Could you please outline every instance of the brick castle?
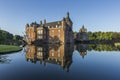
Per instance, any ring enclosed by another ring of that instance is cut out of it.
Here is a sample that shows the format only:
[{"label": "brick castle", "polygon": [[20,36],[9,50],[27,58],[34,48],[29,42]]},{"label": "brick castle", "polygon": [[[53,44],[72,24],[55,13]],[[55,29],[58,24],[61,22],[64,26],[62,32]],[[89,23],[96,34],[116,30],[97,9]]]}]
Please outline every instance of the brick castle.
[{"label": "brick castle", "polygon": [[73,37],[73,33],[72,26],[73,24],[69,16],[69,12],[68,11],[66,17],[62,17],[64,18],[60,21],[50,22],[47,23],[45,19],[43,24],[41,20],[39,24],[35,22],[30,24],[26,24],[26,29],[27,43],[31,44],[32,43],[41,43],[39,42],[46,43],[63,43],[61,44],[68,43],[72,43],[74,42]]}]

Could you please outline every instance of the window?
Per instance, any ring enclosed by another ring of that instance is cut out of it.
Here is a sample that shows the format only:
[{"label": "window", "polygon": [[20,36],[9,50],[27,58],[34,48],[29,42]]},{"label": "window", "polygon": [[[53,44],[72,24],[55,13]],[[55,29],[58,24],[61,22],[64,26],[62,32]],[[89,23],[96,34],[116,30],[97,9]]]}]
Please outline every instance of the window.
[{"label": "window", "polygon": [[37,52],[38,57],[39,56],[43,56],[43,53],[41,52]]},{"label": "window", "polygon": [[38,39],[40,39],[40,36],[38,36]]},{"label": "window", "polygon": [[54,34],[52,34],[52,37],[54,37]]},{"label": "window", "polygon": [[46,35],[44,35],[44,39],[46,39]]},{"label": "window", "polygon": [[40,31],[36,32],[39,34],[40,34]]},{"label": "window", "polygon": [[60,57],[60,53],[59,52],[58,57]]},{"label": "window", "polygon": [[46,30],[44,30],[44,34],[46,34]]},{"label": "window", "polygon": [[57,31],[60,33],[60,30]]},{"label": "window", "polygon": [[31,33],[29,33],[29,39],[31,37]]},{"label": "window", "polygon": [[34,34],[32,34],[32,37],[34,37]]},{"label": "window", "polygon": [[42,34],[41,36],[38,36],[38,39],[43,39],[43,38]]},{"label": "window", "polygon": [[58,53],[60,53],[60,47],[58,50]]},{"label": "window", "polygon": [[54,51],[54,49],[51,50]]},{"label": "window", "polygon": [[52,30],[52,37],[54,37],[54,30]]},{"label": "window", "polygon": [[49,40],[51,40],[51,37],[49,37]]},{"label": "window", "polygon": [[44,49],[40,47],[39,46],[38,50],[41,51]]},{"label": "window", "polygon": [[58,37],[60,38],[60,33],[58,33]]},{"label": "window", "polygon": [[40,56],[43,56],[42,52],[40,52]]},{"label": "window", "polygon": [[61,26],[59,26],[59,28],[64,28]]},{"label": "window", "polygon": [[60,33],[58,36],[59,40],[60,38]]},{"label": "window", "polygon": [[54,33],[54,30],[51,31]]},{"label": "window", "polygon": [[38,33],[39,34],[43,34],[43,30],[38,30],[37,34]]},{"label": "window", "polygon": [[52,56],[54,56],[54,53],[52,53]]}]

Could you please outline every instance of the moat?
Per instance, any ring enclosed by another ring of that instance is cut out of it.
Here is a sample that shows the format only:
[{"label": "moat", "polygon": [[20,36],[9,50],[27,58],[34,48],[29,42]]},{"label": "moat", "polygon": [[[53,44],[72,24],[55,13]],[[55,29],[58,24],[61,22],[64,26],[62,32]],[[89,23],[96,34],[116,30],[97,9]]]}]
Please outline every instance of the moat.
[{"label": "moat", "polygon": [[71,44],[67,45],[47,45],[39,46],[29,45],[25,47],[24,47],[22,51],[18,52],[12,54],[0,55],[0,80],[41,80],[39,79],[46,80],[120,80],[120,48],[118,48],[111,44],[112,45],[94,44],[80,44],[74,45]]}]

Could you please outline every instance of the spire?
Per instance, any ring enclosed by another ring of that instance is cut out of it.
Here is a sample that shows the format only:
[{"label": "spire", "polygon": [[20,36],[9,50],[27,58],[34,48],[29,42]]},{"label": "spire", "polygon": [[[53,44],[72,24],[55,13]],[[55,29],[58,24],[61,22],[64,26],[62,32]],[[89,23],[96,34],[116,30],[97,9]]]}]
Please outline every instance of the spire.
[{"label": "spire", "polygon": [[67,12],[66,18],[69,18],[69,12]]},{"label": "spire", "polygon": [[83,26],[85,25],[83,25],[79,32],[87,32],[87,29]]},{"label": "spire", "polygon": [[86,29],[85,28],[83,23],[82,29]]}]

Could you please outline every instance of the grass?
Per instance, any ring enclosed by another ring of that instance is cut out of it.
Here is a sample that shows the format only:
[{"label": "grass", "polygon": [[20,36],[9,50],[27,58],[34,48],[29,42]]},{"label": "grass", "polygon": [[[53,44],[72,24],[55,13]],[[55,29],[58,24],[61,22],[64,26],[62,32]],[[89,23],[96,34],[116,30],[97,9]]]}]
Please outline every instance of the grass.
[{"label": "grass", "polygon": [[0,45],[0,54],[5,53],[9,53],[19,51],[23,49],[18,46],[6,45]]}]

